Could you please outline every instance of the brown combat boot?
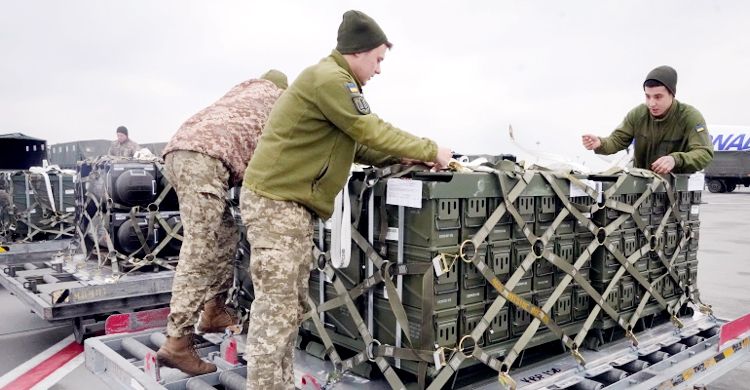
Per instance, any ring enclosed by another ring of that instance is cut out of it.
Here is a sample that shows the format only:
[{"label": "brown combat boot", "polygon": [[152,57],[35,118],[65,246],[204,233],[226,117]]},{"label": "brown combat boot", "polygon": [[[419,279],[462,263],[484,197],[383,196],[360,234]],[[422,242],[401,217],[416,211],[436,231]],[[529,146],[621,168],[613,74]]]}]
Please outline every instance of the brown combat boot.
[{"label": "brown combat boot", "polygon": [[201,315],[197,330],[201,333],[224,333],[227,327],[236,325],[237,320],[229,308],[225,306],[225,300],[217,297],[205,303],[203,311]]},{"label": "brown combat boot", "polygon": [[167,336],[167,340],[157,352],[157,356],[160,364],[169,367],[178,369],[192,376],[205,374],[213,372],[217,370],[215,365],[201,360],[193,344],[193,334],[175,338]]}]

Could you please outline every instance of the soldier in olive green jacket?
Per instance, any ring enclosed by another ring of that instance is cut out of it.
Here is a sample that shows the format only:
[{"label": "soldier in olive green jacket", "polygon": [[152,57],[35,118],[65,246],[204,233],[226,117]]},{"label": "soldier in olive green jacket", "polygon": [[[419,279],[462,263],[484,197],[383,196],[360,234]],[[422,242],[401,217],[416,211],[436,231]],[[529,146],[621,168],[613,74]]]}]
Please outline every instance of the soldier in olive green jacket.
[{"label": "soldier in olive green jacket", "polygon": [[713,149],[704,118],[698,110],[675,99],[677,76],[676,70],[668,66],[660,66],[651,71],[644,82],[644,90],[647,102],[638,106],[629,112],[622,122],[609,137],[602,138],[589,134],[583,136],[583,145],[589,150],[593,150],[598,154],[613,154],[628,147],[635,139],[634,167],[652,170],[659,174],[676,173],[693,173],[706,167],[713,160]]},{"label": "soldier in olive green jacket", "polygon": [[254,154],[246,170],[241,195],[241,213],[252,249],[250,270],[255,292],[255,299],[251,308],[246,355],[248,365],[247,390],[293,389],[293,350],[300,319],[304,314],[312,246],[312,213],[325,220],[333,213],[335,195],[344,187],[353,161],[375,165],[389,164],[406,159],[435,163],[438,167],[446,167],[452,155],[449,148],[441,147],[429,139],[416,137],[393,126],[372,113],[362,93],[362,88],[372,76],[380,73],[380,64],[391,45],[376,22],[361,12],[347,11],[339,28],[337,48],[317,64],[305,69],[281,96],[272,110]]}]

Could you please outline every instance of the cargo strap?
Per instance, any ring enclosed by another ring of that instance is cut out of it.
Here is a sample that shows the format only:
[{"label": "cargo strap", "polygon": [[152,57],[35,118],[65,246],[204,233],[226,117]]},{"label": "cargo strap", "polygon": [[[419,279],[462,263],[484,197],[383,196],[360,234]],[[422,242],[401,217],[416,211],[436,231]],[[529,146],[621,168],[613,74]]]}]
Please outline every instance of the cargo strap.
[{"label": "cargo strap", "polygon": [[[100,269],[108,260],[114,272],[120,272],[122,267],[117,263],[121,261],[131,263],[134,267],[127,271],[126,275],[148,265],[155,264],[172,271],[176,267],[157,255],[166,247],[173,238],[182,241],[183,237],[178,233],[183,223],[179,222],[171,229],[159,212],[159,207],[173,187],[171,183],[167,184],[152,203],[148,205],[145,210],[138,206],[132,207],[115,203],[111,198],[107,200],[107,207],[103,207],[101,196],[94,192],[97,181],[102,178],[100,167],[107,162],[125,162],[134,160],[104,156],[93,160],[91,173],[85,178],[89,185],[87,189],[84,182],[79,183],[81,191],[85,191],[81,206],[81,218],[76,224],[76,234],[69,247],[69,255],[80,249],[88,257],[87,249],[83,243],[86,235],[91,235],[94,242],[94,250]],[[113,208],[128,210],[128,215],[141,247],[134,252],[142,251],[146,254],[142,258],[126,255],[116,251],[108,232],[103,232],[104,237],[100,237],[99,230],[104,224],[104,218],[109,219]],[[147,238],[153,234],[157,223],[167,234],[152,251],[149,246]],[[147,232],[145,237],[139,226],[136,213],[149,212],[146,217],[147,225]],[[153,163],[160,173],[164,176],[164,166],[159,160],[151,159],[147,161],[141,160],[134,161]],[[94,204],[96,211],[91,217],[86,210],[88,204]],[[105,254],[101,252],[100,244],[103,240],[109,251]],[[88,222],[85,230],[80,230],[84,217]]]}]

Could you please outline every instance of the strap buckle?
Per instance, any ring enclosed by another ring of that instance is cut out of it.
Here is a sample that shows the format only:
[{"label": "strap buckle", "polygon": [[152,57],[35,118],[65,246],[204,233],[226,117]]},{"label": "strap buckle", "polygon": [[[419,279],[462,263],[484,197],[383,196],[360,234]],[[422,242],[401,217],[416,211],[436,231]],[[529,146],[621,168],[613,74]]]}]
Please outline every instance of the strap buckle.
[{"label": "strap buckle", "polygon": [[511,390],[515,390],[517,386],[516,382],[509,376],[507,372],[503,371],[500,371],[498,375],[498,380],[503,387],[508,388]]},{"label": "strap buckle", "polygon": [[697,303],[698,308],[701,313],[707,315],[713,316],[714,313],[713,312],[712,306],[707,304],[701,303]]},{"label": "strap buckle", "polygon": [[585,359],[584,358],[580,353],[577,347],[576,348],[571,350],[571,353],[574,358],[582,365],[585,365],[586,363]]},{"label": "strap buckle", "polygon": [[636,337],[632,331],[633,330],[627,330],[625,336],[627,338],[632,341],[633,346],[637,347],[639,343]]},{"label": "strap buckle", "polygon": [[670,320],[674,326],[675,325],[677,328],[681,329],[684,327],[683,323],[673,314],[670,318]]}]

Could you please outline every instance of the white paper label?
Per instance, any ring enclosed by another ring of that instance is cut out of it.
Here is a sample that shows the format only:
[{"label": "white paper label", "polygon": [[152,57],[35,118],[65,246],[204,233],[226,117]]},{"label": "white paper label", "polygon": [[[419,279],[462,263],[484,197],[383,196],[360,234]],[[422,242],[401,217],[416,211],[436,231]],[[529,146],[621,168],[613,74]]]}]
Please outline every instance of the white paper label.
[{"label": "white paper label", "polygon": [[68,189],[63,192],[67,195],[74,194],[74,189]]},{"label": "white paper label", "polygon": [[385,238],[387,240],[393,241],[397,241],[399,232],[398,228],[394,227],[389,227],[387,230]]},{"label": "white paper label", "polygon": [[416,180],[392,179],[388,179],[387,184],[387,204],[415,208],[421,208],[422,202],[422,181]]},{"label": "white paper label", "polygon": [[699,213],[699,205],[694,205],[692,206],[691,207],[691,214],[696,215],[700,214]]},{"label": "white paper label", "polygon": [[67,207],[65,210],[65,212],[73,212],[75,211],[75,207]]},{"label": "white paper label", "polygon": [[703,172],[698,172],[690,175],[688,181],[688,191],[702,191],[704,187],[705,179]]},{"label": "white paper label", "polygon": [[439,255],[432,259],[432,261],[436,276],[439,277],[444,274],[443,270],[442,257],[443,256]]},{"label": "white paper label", "polygon": [[445,356],[442,350],[441,349],[434,351],[433,356],[436,368],[437,367],[442,367],[446,365]]},{"label": "white paper label", "polygon": [[[570,188],[570,197],[575,197],[588,196],[584,190],[579,187],[575,184],[571,183]],[[582,183],[593,189],[597,191],[601,191],[602,186],[601,182],[598,182],[590,180],[584,180],[580,180]]]}]

